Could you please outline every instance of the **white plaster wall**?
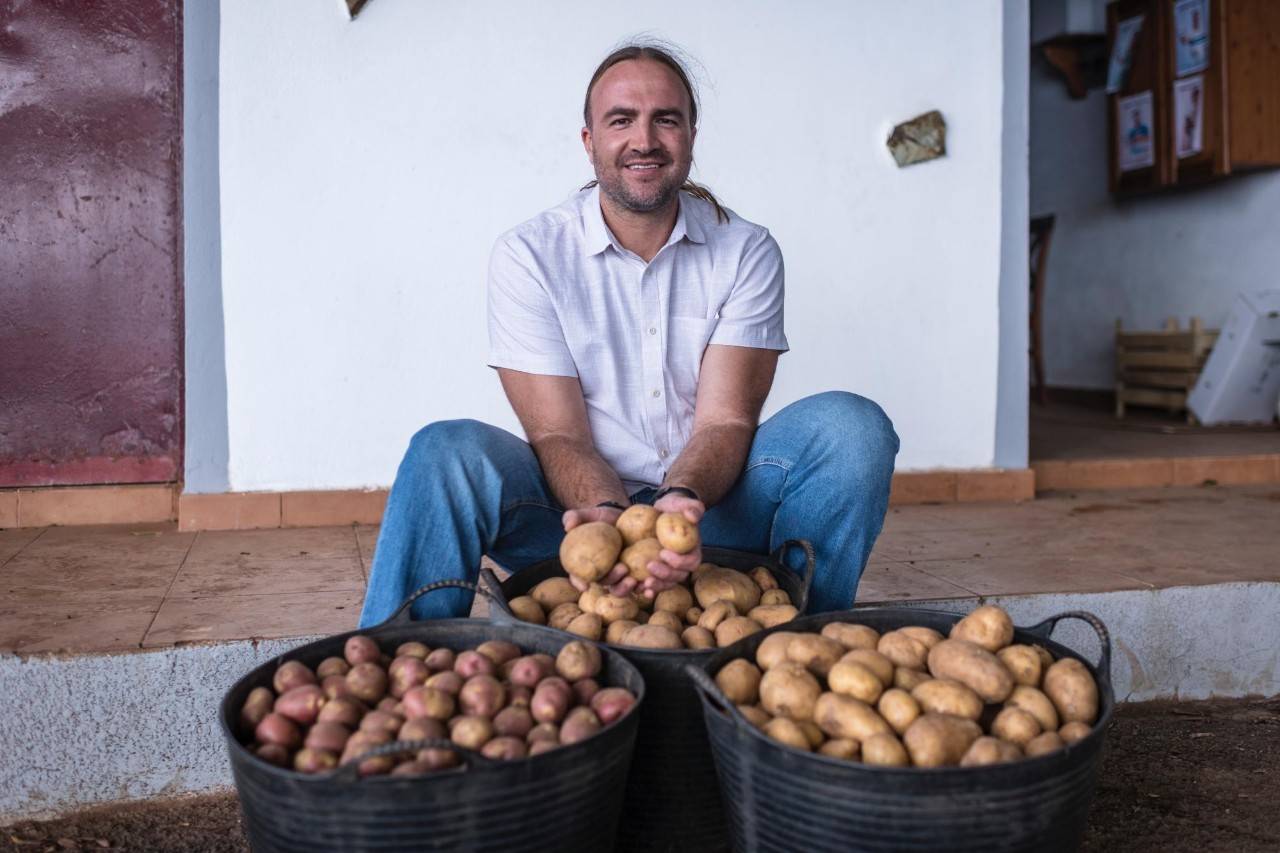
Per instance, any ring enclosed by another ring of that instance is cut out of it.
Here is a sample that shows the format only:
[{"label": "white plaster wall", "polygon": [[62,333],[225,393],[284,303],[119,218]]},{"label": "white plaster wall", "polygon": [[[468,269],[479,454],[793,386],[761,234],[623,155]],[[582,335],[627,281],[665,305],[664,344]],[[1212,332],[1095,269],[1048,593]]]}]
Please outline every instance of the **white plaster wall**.
[{"label": "white plaster wall", "polygon": [[[881,402],[903,438],[899,469],[989,467],[995,454],[1001,214],[1002,2],[867,0],[863,2],[652,2],[642,7],[569,1],[551,3],[373,0],[355,22],[346,23],[339,0],[222,0],[220,57],[221,218],[231,490],[318,489],[389,485],[410,434],[430,420],[473,416],[519,431],[485,358],[485,268],[495,235],[560,200],[592,176],[578,139],[582,92],[595,64],[619,39],[645,30],[681,43],[707,68],[695,174],[743,216],[769,226],[783,248],[788,272],[787,329],[791,343],[765,414],[801,396],[829,388],[851,389]],[[937,107],[948,120],[948,158],[900,171],[883,144],[893,124]]]},{"label": "white plaster wall", "polygon": [[1030,126],[1030,190],[1032,215],[1057,214],[1047,274],[1044,314],[1046,384],[1068,387],[1105,389],[1114,386],[1114,322],[1118,316],[1128,328],[1161,328],[1165,317],[1178,316],[1184,326],[1194,314],[1215,327],[1224,322],[1237,292],[1280,286],[1280,245],[1275,224],[1280,214],[1280,173],[1268,172],[1237,176],[1197,188],[1169,191],[1116,201],[1107,190],[1107,105],[1103,89],[1090,90],[1086,99],[1071,101],[1059,76],[1037,55],[1031,63]]}]

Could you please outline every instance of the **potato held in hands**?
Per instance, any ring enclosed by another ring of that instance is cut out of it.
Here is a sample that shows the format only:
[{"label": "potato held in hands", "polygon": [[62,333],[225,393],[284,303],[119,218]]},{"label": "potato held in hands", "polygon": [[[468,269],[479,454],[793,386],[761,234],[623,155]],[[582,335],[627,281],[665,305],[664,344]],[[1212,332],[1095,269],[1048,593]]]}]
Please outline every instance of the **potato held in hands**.
[{"label": "potato held in hands", "polygon": [[622,537],[617,528],[607,522],[589,522],[577,526],[567,532],[560,546],[559,555],[561,563],[569,574],[585,582],[595,582],[605,577],[617,564],[622,548]]},{"label": "potato held in hands", "polygon": [[686,554],[694,550],[700,543],[698,528],[681,513],[661,513],[656,522],[656,537],[663,547],[679,554]]}]

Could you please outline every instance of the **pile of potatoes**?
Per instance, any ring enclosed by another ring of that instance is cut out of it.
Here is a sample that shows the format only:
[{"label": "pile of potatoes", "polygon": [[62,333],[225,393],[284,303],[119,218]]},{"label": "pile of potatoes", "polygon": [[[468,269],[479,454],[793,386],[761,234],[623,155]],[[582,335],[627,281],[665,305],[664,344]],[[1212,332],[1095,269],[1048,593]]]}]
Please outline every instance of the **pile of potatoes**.
[{"label": "pile of potatoes", "polygon": [[1039,645],[1012,645],[1014,629],[1010,616],[998,606],[982,606],[954,625],[948,639],[929,627],[906,627],[881,634],[864,624],[828,623],[819,633],[776,632],[764,639],[757,649],[754,663],[744,657],[733,660],[717,671],[715,682],[747,719],[767,735],[791,747],[872,765],[932,767],[989,765],[1047,754],[1087,736],[1098,715],[1099,693],[1089,669],[1073,658],[1054,659]]},{"label": "pile of potatoes", "polygon": [[[323,773],[360,757],[375,747],[395,741],[445,739],[499,761],[524,758],[584,740],[625,715],[635,704],[635,696],[623,688],[601,687],[596,678],[603,667],[599,647],[577,640],[567,643],[556,656],[526,653],[508,641],[487,641],[470,650],[432,649],[419,642],[407,642],[396,648],[394,658],[385,655],[373,639],[357,634],[346,641],[343,657],[328,657],[313,669],[298,661],[286,661],[275,672],[272,686],[251,690],[239,714],[240,732],[254,754],[262,760],[305,773]],[[405,754],[367,758],[358,767],[359,775],[416,775],[455,767],[462,763],[456,750],[433,748]]]},{"label": "pile of potatoes", "polygon": [[651,506],[636,504],[623,511],[615,524],[593,522],[580,525],[567,532],[560,549],[560,560],[567,572],[591,585],[582,593],[565,577],[542,580],[526,595],[515,598],[508,604],[518,619],[571,632],[588,639],[617,645],[656,649],[703,649],[726,646],[756,632],[791,621],[799,613],[767,568],[760,565],[747,574],[704,562],[691,574],[688,583],[662,591],[651,600],[637,593],[616,597],[598,583],[620,561],[628,566],[629,575],[640,582],[650,577],[646,567],[663,548],[686,554],[700,543],[698,529],[679,513],[660,513]]}]

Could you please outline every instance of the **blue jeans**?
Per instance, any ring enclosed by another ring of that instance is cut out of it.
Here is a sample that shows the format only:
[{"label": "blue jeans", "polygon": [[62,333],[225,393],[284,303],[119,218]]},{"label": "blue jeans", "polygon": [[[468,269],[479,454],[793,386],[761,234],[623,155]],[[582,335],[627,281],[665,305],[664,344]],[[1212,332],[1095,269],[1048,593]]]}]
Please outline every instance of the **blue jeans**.
[{"label": "blue jeans", "polygon": [[[888,417],[876,403],[851,393],[834,391],[808,397],[785,407],[758,427],[742,474],[722,501],[709,508],[699,527],[704,544],[755,553],[771,553],[788,539],[808,539],[815,548],[817,563],[809,611],[819,612],[851,608],[860,575],[883,524],[899,440]],[[447,577],[475,581],[483,554],[513,573],[558,553],[563,509],[551,494],[532,449],[525,441],[501,429],[470,419],[429,424],[414,436],[397,473],[380,530],[360,624],[364,628],[386,620],[416,587]],[[415,620],[468,614],[472,596],[464,590],[441,590],[418,600],[411,611]],[[632,501],[651,503],[654,490],[646,488],[631,496]]]}]

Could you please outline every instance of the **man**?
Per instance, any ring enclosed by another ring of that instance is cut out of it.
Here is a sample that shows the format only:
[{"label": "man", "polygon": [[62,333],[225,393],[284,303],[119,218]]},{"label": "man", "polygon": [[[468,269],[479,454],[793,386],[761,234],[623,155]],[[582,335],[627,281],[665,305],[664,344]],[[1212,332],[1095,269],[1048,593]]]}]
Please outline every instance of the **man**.
[{"label": "man", "polygon": [[[812,610],[846,609],[884,519],[898,438],[878,405],[848,392],[828,392],[793,403],[756,428],[771,385],[778,356],[789,348],[783,329],[783,268],[780,250],[768,231],[721,208],[708,191],[688,182],[697,123],[697,100],[685,71],[667,50],[636,45],[617,50],[603,61],[588,86],[581,137],[596,174],[597,183],[499,238],[489,270],[490,358],[529,442],[476,420],[433,423],[415,435],[397,475],[380,532],[361,624],[377,624],[419,585],[443,578],[474,578],[483,553],[514,572],[555,554],[565,531],[586,521],[614,521],[628,504],[642,501],[699,523],[703,543],[762,554],[788,539],[809,539],[816,548],[818,570],[811,599]],[[639,589],[620,565],[604,580],[617,593],[653,594],[682,580],[701,560],[701,549],[684,556],[663,550]],[[467,613],[471,596],[452,590],[426,597],[413,606],[415,619]]]}]

